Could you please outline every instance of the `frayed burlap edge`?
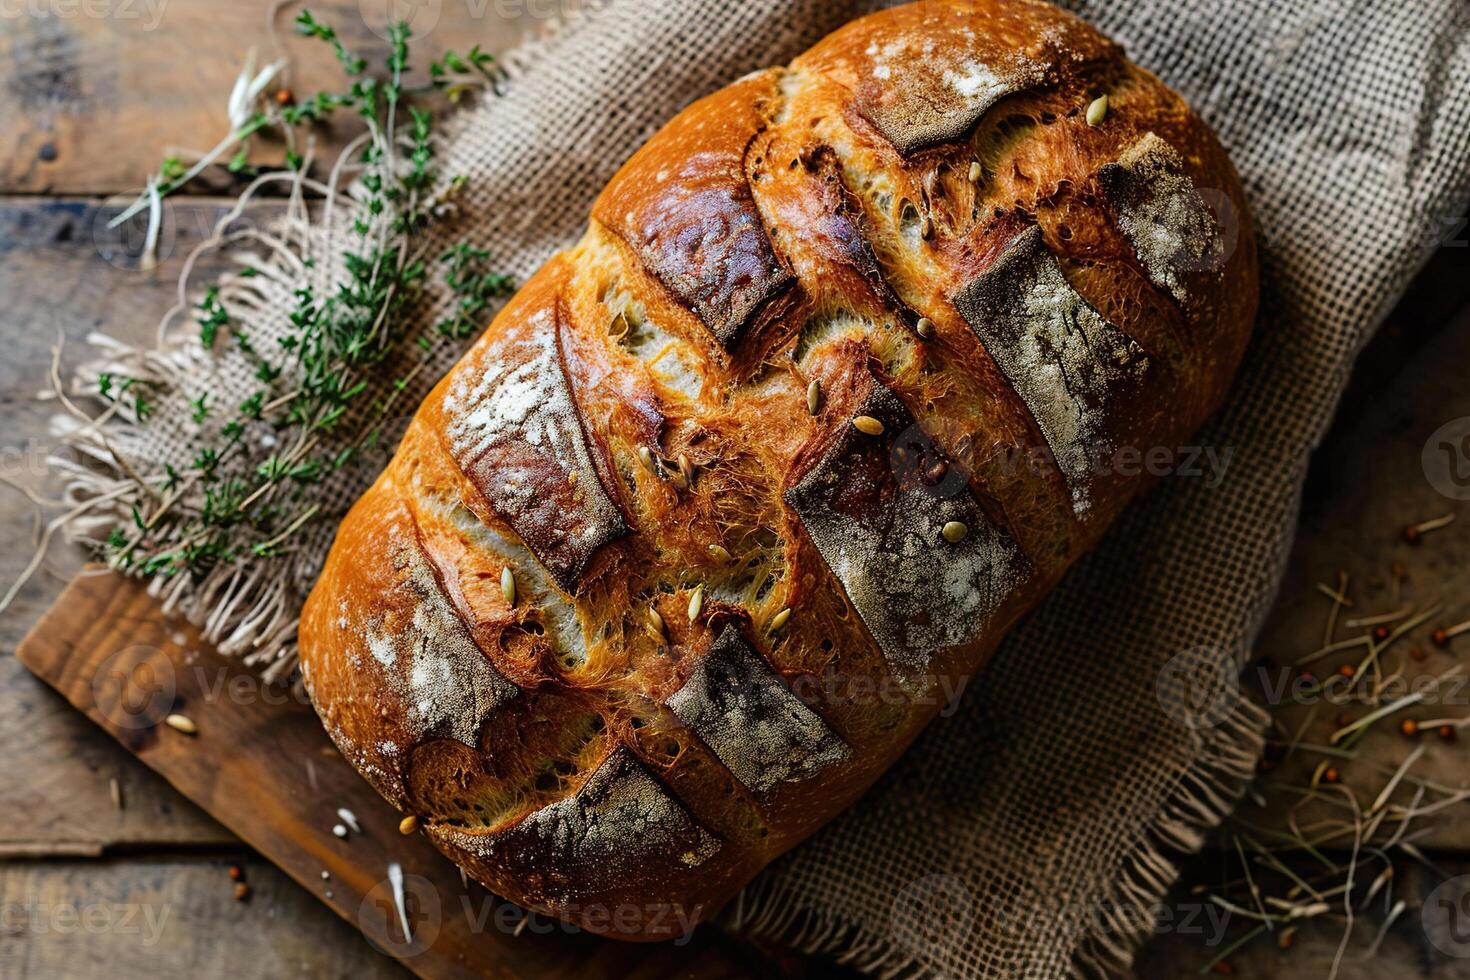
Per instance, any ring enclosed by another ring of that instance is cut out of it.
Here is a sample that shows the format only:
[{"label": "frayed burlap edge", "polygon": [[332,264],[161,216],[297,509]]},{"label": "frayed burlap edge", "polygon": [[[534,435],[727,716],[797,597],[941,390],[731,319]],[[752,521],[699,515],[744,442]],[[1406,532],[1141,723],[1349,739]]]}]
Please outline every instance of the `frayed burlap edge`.
[{"label": "frayed burlap edge", "polygon": [[[1264,745],[1269,716],[1264,708],[1242,696],[1224,721],[1201,734],[1196,763],[1181,773],[1177,786],[1123,858],[1097,908],[1119,910],[1153,908],[1179,877],[1178,858],[1198,852],[1208,836],[1231,812],[1253,777]],[[932,965],[904,948],[892,936],[880,935],[843,920],[839,912],[829,909],[800,908],[778,879],[768,875],[756,879],[721,916],[720,922],[734,933],[828,958],[884,980],[902,980],[933,975]],[[1117,976],[1127,971],[1152,931],[1136,917],[1120,913],[1101,919],[1102,928],[1080,936],[1073,954],[1073,976]]]}]

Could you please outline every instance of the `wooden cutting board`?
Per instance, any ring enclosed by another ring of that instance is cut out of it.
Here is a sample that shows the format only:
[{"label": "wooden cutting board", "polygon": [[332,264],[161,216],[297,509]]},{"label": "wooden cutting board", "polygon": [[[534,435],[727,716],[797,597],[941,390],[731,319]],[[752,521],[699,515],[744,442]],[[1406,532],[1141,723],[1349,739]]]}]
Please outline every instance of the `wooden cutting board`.
[{"label": "wooden cutting board", "polygon": [[[399,815],[340,757],[304,697],[262,682],[239,664],[212,651],[186,622],[164,618],[159,605],[139,582],[92,567],[74,580],[17,649],[17,659],[171,784],[360,930],[369,943],[425,979],[484,977],[520,980],[575,976],[581,979],[676,976],[707,978],[748,976],[753,954],[712,927],[701,928],[684,944],[630,944],[595,938],[499,899],[462,876],[421,834],[405,837],[398,832]],[[361,831],[334,836],[339,807],[351,811]],[[168,714],[182,714],[195,724],[196,732],[188,735],[163,722]],[[388,870],[392,863],[402,868],[401,905]]]}]

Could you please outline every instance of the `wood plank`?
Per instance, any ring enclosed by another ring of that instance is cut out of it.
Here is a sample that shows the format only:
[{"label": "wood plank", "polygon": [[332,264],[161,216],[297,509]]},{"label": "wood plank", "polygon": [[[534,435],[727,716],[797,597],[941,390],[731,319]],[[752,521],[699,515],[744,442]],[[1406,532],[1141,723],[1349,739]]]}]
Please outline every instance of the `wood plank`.
[{"label": "wood plank", "polygon": [[[0,702],[0,726],[10,758],[25,762],[0,767],[0,812],[7,816],[0,828],[0,857],[64,855],[91,855],[167,846],[196,848],[239,847],[237,838],[135,761],[125,749],[102,736],[70,704],[34,679],[13,657],[0,657],[0,687],[8,693]],[[120,807],[113,803],[112,781],[117,783]]]},{"label": "wood plank", "polygon": [[[0,928],[0,974],[15,980],[93,976],[105,971],[116,976],[228,976],[235,980],[270,980],[283,976],[347,976],[369,980],[406,977],[411,974],[355,937],[354,930],[262,858],[242,852],[205,857],[142,857],[123,860],[0,863],[0,908],[8,910]],[[1440,861],[1442,875],[1409,868],[1390,894],[1411,903],[1372,960],[1363,957],[1385,914],[1381,901],[1360,916],[1341,977],[1345,980],[1422,975],[1444,980],[1470,980],[1470,960],[1453,958],[1432,945],[1423,927],[1423,906],[1435,886],[1446,878],[1470,873],[1470,860]],[[1192,977],[1226,945],[1241,936],[1250,925],[1238,917],[1210,918],[1198,899],[1180,888],[1163,905],[1168,911],[1158,937],[1139,961],[1135,975],[1145,977]],[[1341,922],[1302,922],[1290,950],[1281,950],[1270,936],[1256,940],[1229,958],[1235,976],[1299,980],[1320,980],[1343,930]],[[245,903],[236,903],[227,868],[241,866],[252,893]],[[1198,868],[1191,877],[1209,879],[1214,872]]]},{"label": "wood plank", "polygon": [[[159,317],[174,300],[174,281],[186,252],[204,236],[229,203],[223,199],[180,198],[166,203],[172,240],[157,271],[140,273],[134,260],[107,261],[92,234],[106,214],[94,199],[0,198],[0,296],[0,334],[8,353],[0,362],[0,474],[38,493],[53,493],[44,458],[54,446],[46,426],[53,406],[35,402],[58,331],[65,336],[74,362],[87,332],[97,328],[134,343],[148,339]],[[162,848],[239,848],[237,839],[21,667],[15,659],[0,657],[0,736],[26,764],[0,767],[0,812],[11,817],[0,835],[0,855],[151,854]],[[0,650],[12,650],[82,561],[73,550],[57,547],[41,574],[0,620]],[[7,586],[30,558],[31,503],[0,487],[0,586]],[[117,937],[91,937],[86,944],[67,946],[78,963],[110,962]],[[831,969],[782,952],[782,975],[829,975]],[[735,962],[750,961],[746,974],[771,971],[770,963],[739,944],[723,946]],[[242,960],[254,944],[246,937],[221,936],[222,956]],[[342,976],[334,967],[335,945],[317,958],[323,969],[300,972]],[[125,807],[113,808],[108,780],[118,778]],[[212,259],[197,269],[202,281],[222,266]],[[277,209],[269,202],[249,213],[261,220]],[[80,968],[50,975],[86,975],[94,971]],[[318,927],[306,924],[302,935],[315,936]],[[190,885],[185,903],[197,901]]]},{"label": "wood plank", "polygon": [[[357,938],[355,930],[266,861],[241,849],[238,853],[206,858],[186,857],[0,863],[0,905],[7,919],[0,926],[0,974],[12,980],[47,980],[64,977],[229,977],[233,980],[272,980],[286,976],[351,977],[363,980],[400,980],[410,973]],[[240,867],[250,891],[247,901],[236,901],[229,866]]]},{"label": "wood plank", "polygon": [[[357,931],[265,859],[242,849],[213,856],[147,856],[122,859],[0,863],[0,975],[10,980],[50,980],[75,977],[228,977],[232,980],[276,980],[281,977],[351,977],[355,980],[399,980],[413,975],[401,963],[380,953],[360,938]],[[730,962],[741,969],[720,974],[697,974],[725,978],[771,977],[854,978],[848,971],[788,955],[779,967],[735,948]],[[666,964],[652,963],[627,975],[635,980],[653,980],[692,975]],[[250,890],[246,901],[236,901],[229,867],[239,867]],[[707,946],[725,942],[713,933],[688,949],[690,960],[707,955]],[[318,882],[316,892],[333,888],[331,882]]]},{"label": "wood plank", "polygon": [[[36,399],[47,388],[53,348],[61,341],[65,346],[64,371],[97,353],[85,341],[97,330],[125,344],[149,344],[161,318],[176,301],[177,282],[187,255],[207,236],[232,203],[222,199],[183,199],[167,201],[157,268],[139,270],[136,254],[142,246],[119,239],[105,228],[109,215],[117,213],[94,200],[0,197],[0,335],[5,347],[0,362],[0,476],[34,494],[49,496],[57,492],[46,459],[60,444],[49,423],[58,410],[56,403]],[[30,560],[35,507],[17,491],[0,485],[0,543],[0,580],[7,588]],[[49,583],[42,576],[0,620],[0,648],[10,650],[79,567],[75,557],[57,549]],[[206,255],[196,264],[193,280],[201,290],[229,264],[220,255]],[[280,212],[281,205],[266,201],[245,211],[247,220],[263,221]]]},{"label": "wood plank", "polygon": [[[1317,590],[1318,582],[1336,588],[1340,571],[1347,573],[1354,607],[1339,614],[1342,621],[1442,602],[1446,609],[1383,653],[1384,673],[1405,672],[1396,692],[1399,698],[1464,661],[1470,650],[1470,634],[1441,649],[1430,641],[1434,629],[1470,619],[1470,505],[1443,492],[1455,488],[1427,472],[1423,460],[1426,444],[1445,423],[1470,417],[1470,389],[1464,385],[1464,367],[1470,363],[1470,248],[1445,248],[1363,357],[1335,426],[1313,458],[1296,542],[1281,591],[1257,649],[1270,662],[1247,671],[1247,688],[1266,693],[1282,732],[1294,733],[1306,726],[1302,742],[1326,745],[1332,731],[1372,709],[1347,693],[1296,695],[1287,685],[1297,659],[1321,647],[1330,601]],[[1452,786],[1470,788],[1470,728],[1448,742],[1429,732],[1410,739],[1398,730],[1402,718],[1423,721],[1470,716],[1470,686],[1451,683],[1438,694],[1380,724],[1355,747],[1358,758],[1331,760],[1365,808],[1373,802],[1391,774],[1417,746],[1427,748],[1410,775]],[[1241,812],[1247,819],[1284,829],[1286,812],[1299,798],[1271,792],[1276,785],[1305,786],[1323,755],[1302,751],[1267,775],[1262,787],[1271,804],[1264,812],[1248,806]],[[1418,824],[1420,847],[1470,851],[1470,825],[1461,809]],[[1306,667],[1319,678],[1331,678],[1343,664],[1357,665],[1368,651],[1359,647],[1326,656]],[[1449,513],[1458,520],[1411,546],[1401,534],[1408,524]],[[1337,639],[1366,634],[1365,628],[1338,628]],[[1304,809],[1298,819],[1309,823],[1313,812]],[[1417,647],[1424,660],[1409,655]]]},{"label": "wood plank", "polygon": [[[45,460],[58,445],[49,425],[56,403],[38,401],[58,337],[65,337],[69,365],[86,356],[85,335],[99,328],[130,344],[146,342],[173,299],[184,257],[209,231],[229,205],[222,199],[180,199],[166,204],[167,246],[155,271],[142,272],[103,230],[107,213],[95,200],[0,197],[0,335],[6,354],[0,358],[0,478],[46,497],[59,491]],[[0,812],[25,815],[0,828],[0,854],[85,853],[160,845],[195,847],[233,843],[236,839],[98,731],[9,657],[0,659],[0,685],[8,693],[0,703],[0,738],[30,764],[0,767]],[[73,549],[57,546],[37,576],[0,619],[0,650],[11,651],[80,567],[83,558]],[[10,487],[0,484],[0,592],[10,587],[31,559],[38,514],[34,504]],[[199,281],[206,282],[225,265],[215,256],[196,266]],[[112,806],[109,781],[118,778],[126,805],[121,812]],[[268,202],[247,212],[253,220],[263,220],[279,209]]]},{"label": "wood plank", "polygon": [[[71,194],[135,193],[158,168],[168,146],[205,152],[228,132],[227,99],[249,49],[258,48],[257,67],[277,57],[267,21],[271,0],[60,0],[51,3],[18,5],[25,12],[0,17],[0,117],[12,124],[0,151],[0,192]],[[388,52],[382,29],[392,9],[413,14],[415,81],[425,80],[428,63],[448,48],[464,51],[477,42],[491,52],[515,45],[527,31],[545,26],[546,15],[562,5],[504,0],[438,0],[410,3],[387,0],[315,0],[307,5],[320,20],[335,25],[344,42],[377,65]],[[290,24],[300,6],[288,4],[278,20],[283,49],[294,62],[289,87],[300,94],[346,89],[330,51],[322,44],[295,37]],[[355,131],[348,123],[337,123],[320,131],[324,141],[338,145]],[[258,139],[259,162],[279,161],[282,147]]]},{"label": "wood plank", "polygon": [[[1341,959],[1337,980],[1382,980],[1386,978],[1431,977],[1437,980],[1470,980],[1470,934],[1465,933],[1463,902],[1470,902],[1470,860],[1444,858],[1433,871],[1406,861],[1399,863],[1397,876],[1365,906],[1363,902],[1368,886],[1382,865],[1374,865],[1369,880],[1357,883],[1353,928]],[[1340,898],[1333,898],[1329,914],[1296,922],[1296,932],[1285,949],[1278,942],[1285,924],[1278,924],[1274,933],[1254,937],[1227,957],[1228,971],[1207,969],[1210,963],[1259,924],[1248,917],[1208,905],[1203,897],[1180,886],[1163,901],[1155,940],[1145,949],[1135,965],[1133,976],[1171,978],[1226,975],[1277,980],[1319,980],[1329,975],[1347,925]],[[1222,874],[1238,874],[1209,861],[1192,868],[1189,878],[1217,882]],[[1388,918],[1389,909],[1401,900],[1405,909],[1386,930],[1376,952],[1372,945]],[[1295,871],[1310,875],[1314,869],[1309,862],[1288,861]]]},{"label": "wood plank", "polygon": [[[207,650],[192,627],[163,619],[141,584],[109,573],[80,575],[18,648],[18,659],[183,793],[359,929],[378,948],[398,957],[419,976],[516,978],[664,976],[671,970],[699,977],[743,976],[748,956],[712,927],[701,928],[688,945],[618,943],[558,927],[512,933],[520,911],[474,886],[466,889],[457,870],[420,834],[405,838],[397,832],[398,816],[335,751],[309,705]],[[403,869],[409,934],[400,929],[386,870],[395,862]],[[352,811],[363,830],[340,840],[332,834],[340,806]],[[160,723],[168,713],[183,713],[195,722],[198,734],[187,735]],[[321,871],[330,874],[331,894],[322,888]]]}]

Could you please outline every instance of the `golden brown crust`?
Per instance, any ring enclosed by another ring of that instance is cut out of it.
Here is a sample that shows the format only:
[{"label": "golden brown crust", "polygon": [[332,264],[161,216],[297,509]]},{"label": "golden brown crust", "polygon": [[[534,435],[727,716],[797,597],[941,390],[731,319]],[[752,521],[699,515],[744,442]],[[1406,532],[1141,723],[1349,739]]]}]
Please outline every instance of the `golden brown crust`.
[{"label": "golden brown crust", "polygon": [[[897,757],[952,693],[1148,481],[1137,460],[1152,447],[1178,448],[1219,403],[1249,336],[1258,286],[1244,196],[1222,149],[1184,102],[1081,21],[1033,0],[927,0],[850,23],[787,67],[754,74],[690,107],[636,153],[596,203],[586,238],[531,279],[421,408],[389,468],[348,515],[300,625],[304,667],[313,700],[344,755],[471,874],[505,896],[623,938],[663,938],[710,914],[771,860],[851,803]],[[1087,105],[1105,93],[1111,107],[1099,126],[1086,122]]]},{"label": "golden brown crust", "polygon": [[773,249],[754,203],[744,167],[747,144],[766,123],[762,108],[778,96],[774,71],[751,76],[693,105],[681,115],[682,125],[675,131],[667,130],[632,156],[595,202],[591,216],[624,240],[638,256],[645,270],[690,312],[716,343],[727,351],[739,348],[762,323],[776,316],[797,282]]}]

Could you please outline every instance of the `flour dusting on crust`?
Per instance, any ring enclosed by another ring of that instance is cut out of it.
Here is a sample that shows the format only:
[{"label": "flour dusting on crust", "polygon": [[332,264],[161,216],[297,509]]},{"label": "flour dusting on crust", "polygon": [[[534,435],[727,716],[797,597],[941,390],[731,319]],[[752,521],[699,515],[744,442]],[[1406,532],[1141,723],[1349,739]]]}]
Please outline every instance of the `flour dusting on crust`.
[{"label": "flour dusting on crust", "polygon": [[[920,672],[939,652],[974,640],[984,632],[994,611],[1030,576],[1030,568],[1008,533],[989,519],[963,479],[949,478],[928,486],[893,449],[924,443],[932,459],[942,456],[895,393],[878,383],[856,414],[876,418],[885,426],[882,436],[865,435],[846,423],[831,447],[785,496],[895,672]],[[958,543],[947,542],[940,531],[950,521],[963,522],[969,533]]]},{"label": "flour dusting on crust", "polygon": [[564,590],[572,593],[581,572],[597,548],[629,532],[622,515],[601,484],[561,360],[555,311],[545,308],[509,330],[476,357],[457,368],[445,401],[446,431],[453,457],[499,514],[539,558]]},{"label": "flour dusting on crust", "polygon": [[734,626],[727,626],[680,690],[667,700],[667,705],[706,744],[742,784],[763,798],[778,784],[808,778],[826,766],[847,757],[848,748],[816,713],[794,695],[761,655],[750,647]]},{"label": "flour dusting on crust", "polygon": [[576,794],[540,810],[526,818],[523,825],[543,839],[558,854],[579,861],[630,861],[665,852],[671,848],[688,848],[693,838],[693,854],[700,862],[718,850],[718,842],[695,823],[684,808],[640,765],[627,748],[619,747],[603,762]]},{"label": "flour dusting on crust", "polygon": [[684,867],[695,867],[712,857],[721,846],[645,768],[625,746],[615,749],[573,795],[531,813],[515,826],[497,833],[473,833],[449,826],[435,825],[432,832],[457,847],[486,859],[500,858],[534,867],[548,897],[559,901],[638,880],[641,869],[655,859],[673,853]]},{"label": "flour dusting on crust", "polygon": [[390,559],[401,580],[396,588],[406,593],[406,602],[387,604],[389,609],[403,604],[413,611],[406,621],[396,615],[391,622],[382,614],[360,631],[369,656],[352,658],[355,668],[378,675],[377,684],[393,692],[406,706],[402,724],[409,748],[428,738],[451,738],[475,749],[483,723],[496,707],[518,694],[518,688],[496,671],[448,600],[416,541],[396,527],[390,538]]},{"label": "flour dusting on crust", "polygon": [[1189,299],[1185,283],[1188,273],[1222,267],[1223,240],[1220,225],[1191,179],[1178,152],[1152,132],[1124,152],[1118,163],[1103,167],[1098,175],[1117,213],[1119,226],[1134,248],[1145,273],[1154,284],[1166,290],[1182,305]]},{"label": "flour dusting on crust", "polygon": [[954,304],[1031,411],[1069,485],[1074,511],[1080,515],[1091,509],[1089,479],[1098,463],[1114,451],[1106,430],[1107,404],[1147,371],[1149,361],[1137,344],[1097,313],[1071,285],[1043,242],[1041,230],[1034,225],[1016,239],[992,267],[954,296]]},{"label": "flour dusting on crust", "polygon": [[1019,52],[1009,52],[1002,58],[984,60],[974,57],[956,62],[950,50],[941,51],[938,36],[931,34],[901,35],[881,44],[875,42],[863,51],[868,63],[858,70],[865,79],[856,92],[855,104],[861,113],[905,156],[925,147],[960,139],[1003,97],[1037,86],[1044,80],[1046,65]]}]

